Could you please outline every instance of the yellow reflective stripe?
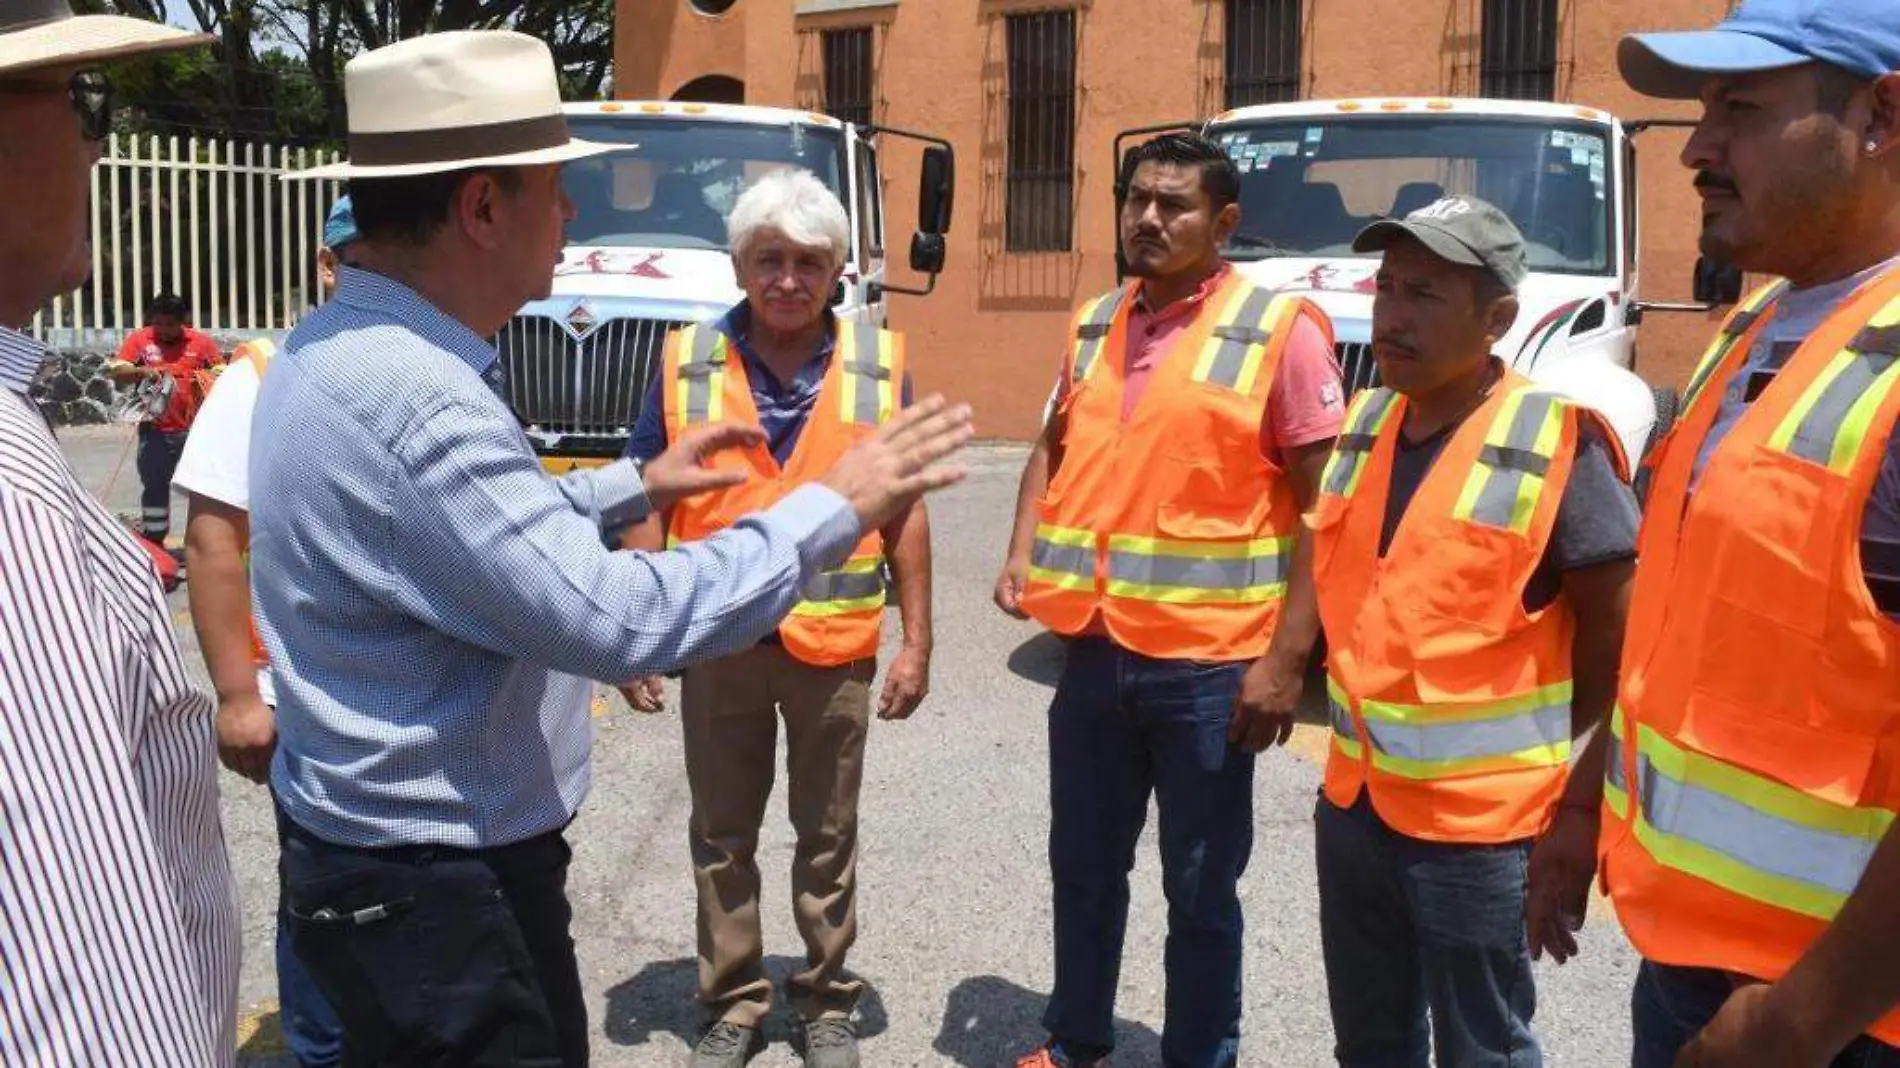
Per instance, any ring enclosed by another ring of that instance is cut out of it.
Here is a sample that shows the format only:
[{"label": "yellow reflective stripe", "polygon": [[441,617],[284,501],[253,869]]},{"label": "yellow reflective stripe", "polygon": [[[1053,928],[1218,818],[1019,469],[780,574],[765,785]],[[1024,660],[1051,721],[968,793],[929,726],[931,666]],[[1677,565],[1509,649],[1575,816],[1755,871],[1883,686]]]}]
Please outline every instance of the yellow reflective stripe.
[{"label": "yellow reflective stripe", "polygon": [[1322,493],[1348,498],[1355,494],[1368,463],[1368,457],[1396,406],[1396,393],[1386,388],[1364,389],[1354,397],[1343,425],[1347,430],[1339,437],[1323,471],[1320,485]]},{"label": "yellow reflective stripe", "polygon": [[1566,681],[1538,688],[1497,701],[1468,704],[1407,704],[1369,700],[1360,701],[1360,713],[1367,719],[1403,724],[1474,722],[1512,717],[1540,708],[1570,703],[1574,692],[1574,683]]},{"label": "yellow reflective stripe", "polygon": [[1375,748],[1372,755],[1373,766],[1395,775],[1414,780],[1428,780],[1553,767],[1565,764],[1569,758],[1571,743],[1567,740],[1554,744],[1531,747],[1511,753],[1485,757],[1436,760],[1421,760],[1392,756]]},{"label": "yellow reflective stripe", "polygon": [[1270,291],[1249,284],[1236,287],[1220,310],[1196,360],[1192,381],[1220,385],[1245,393],[1251,390],[1275,324],[1294,304],[1289,298],[1277,297]]},{"label": "yellow reflective stripe", "polygon": [[1606,782],[1603,789],[1604,800],[1612,812],[1618,819],[1625,820],[1629,819],[1629,797],[1627,793],[1613,784]]},{"label": "yellow reflective stripe", "polygon": [[1895,299],[1871,319],[1866,329],[1832,358],[1823,373],[1808,384],[1798,402],[1787,413],[1768,440],[1769,447],[1823,465],[1838,474],[1847,474],[1860,454],[1875,415],[1900,377],[1900,354],[1886,350],[1894,349],[1893,327],[1900,322],[1900,299]]},{"label": "yellow reflective stripe", "polygon": [[1087,379],[1098,362],[1098,357],[1104,346],[1123,292],[1119,288],[1095,298],[1085,305],[1077,327],[1072,357],[1072,382],[1079,384]]},{"label": "yellow reflective stripe", "polygon": [[798,616],[817,617],[830,617],[848,614],[881,611],[887,603],[884,594],[853,600],[812,602],[808,601],[801,601],[794,606],[790,614]]},{"label": "yellow reflective stripe", "polygon": [[1347,738],[1335,730],[1332,734],[1333,745],[1347,758],[1356,761],[1363,759],[1364,751],[1362,744],[1358,741]]},{"label": "yellow reflective stripe", "polygon": [[1108,540],[1109,576],[1106,589],[1111,595],[1163,603],[1206,604],[1263,603],[1284,595],[1294,538],[1265,538],[1234,541],[1201,541],[1113,534]]},{"label": "yellow reflective stripe", "polygon": [[1058,545],[1093,548],[1096,543],[1096,535],[1090,530],[1057,526],[1052,524],[1039,523],[1036,529],[1035,537],[1039,540],[1047,541]]},{"label": "yellow reflective stripe", "polygon": [[1281,582],[1249,587],[1213,589],[1154,585],[1130,582],[1111,578],[1105,586],[1109,594],[1129,599],[1172,604],[1254,604],[1271,602],[1284,596],[1287,583]]},{"label": "yellow reflective stripe", "polygon": [[[890,419],[896,408],[896,394],[893,379],[895,354],[891,336],[872,323],[840,323],[838,331],[837,347],[833,358],[838,361],[841,380],[840,419],[847,424],[880,425]],[[868,349],[870,360],[865,362]]]},{"label": "yellow reflective stripe", "polygon": [[1878,842],[1895,819],[1895,813],[1875,808],[1851,808],[1821,800],[1799,790],[1743,770],[1711,756],[1681,748],[1650,727],[1638,725],[1637,751],[1671,779],[1718,793],[1741,804],[1787,822],[1842,835]]},{"label": "yellow reflective stripe", "polygon": [[1110,552],[1123,552],[1154,556],[1176,556],[1189,558],[1242,559],[1291,553],[1296,538],[1265,538],[1231,541],[1200,541],[1129,535],[1111,535],[1109,539]]},{"label": "yellow reflective stripe", "polygon": [[1455,519],[1506,529],[1522,535],[1527,532],[1546,484],[1545,475],[1562,439],[1566,402],[1553,394],[1526,387],[1515,392],[1505,400],[1487,433],[1482,459],[1470,470],[1453,512]]},{"label": "yellow reflective stripe", "polygon": [[1683,394],[1682,408],[1686,412],[1699,396],[1720,365],[1739,341],[1751,328],[1767,304],[1779,298],[1787,284],[1784,280],[1757,288],[1739,305],[1713,339],[1695,369]]},{"label": "yellow reflective stripe", "polygon": [[1289,321],[1298,306],[1293,298],[1283,296],[1275,299],[1269,306],[1261,322],[1261,328],[1268,336],[1268,342],[1251,346],[1234,388],[1239,393],[1250,394],[1258,377],[1261,366],[1266,358],[1267,346],[1273,336],[1290,325]]},{"label": "yellow reflective stripe", "polygon": [[1640,815],[1633,823],[1633,834],[1640,844],[1659,862],[1747,897],[1822,920],[1831,920],[1845,902],[1846,896],[1797,880],[1760,871],[1724,854],[1695,842],[1659,831],[1646,817]]},{"label": "yellow reflective stripe", "polygon": [[1032,564],[1028,573],[1031,579],[1065,590],[1074,591],[1092,591],[1096,585],[1094,577],[1047,569]]}]

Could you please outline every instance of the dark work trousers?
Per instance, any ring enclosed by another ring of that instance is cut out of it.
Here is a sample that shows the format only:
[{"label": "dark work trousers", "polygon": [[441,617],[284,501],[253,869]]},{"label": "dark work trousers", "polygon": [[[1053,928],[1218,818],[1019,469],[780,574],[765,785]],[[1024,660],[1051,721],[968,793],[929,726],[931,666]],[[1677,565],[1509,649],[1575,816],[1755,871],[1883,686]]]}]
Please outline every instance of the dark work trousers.
[{"label": "dark work trousers", "polygon": [[171,483],[188,435],[187,431],[161,431],[152,424],[146,423],[139,426],[137,465],[142,484],[140,533],[149,540],[162,546],[169,533],[171,494]]},{"label": "dark work trousers", "polygon": [[403,1068],[414,1065],[501,1066],[583,1068],[589,1062],[586,1012],[572,939],[565,881],[571,850],[559,830],[506,846],[476,851],[429,845],[368,849],[331,844],[302,829],[279,810],[280,886],[293,949],[343,1023],[345,1068]]},{"label": "dark work trousers", "polygon": [[[1736,988],[1728,973],[1708,969],[1660,965],[1646,960],[1640,966],[1632,997],[1633,1048],[1631,1068],[1672,1068],[1682,1048],[1709,1024]],[[1862,1035],[1829,1062],[1829,1068],[1900,1068],[1900,1049]]]}]

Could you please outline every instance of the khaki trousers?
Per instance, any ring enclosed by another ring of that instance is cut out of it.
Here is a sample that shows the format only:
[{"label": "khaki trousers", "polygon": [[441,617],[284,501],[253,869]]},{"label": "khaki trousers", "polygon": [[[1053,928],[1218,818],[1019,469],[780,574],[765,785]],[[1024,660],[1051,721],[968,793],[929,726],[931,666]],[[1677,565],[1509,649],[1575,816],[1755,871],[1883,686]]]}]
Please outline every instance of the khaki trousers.
[{"label": "khaki trousers", "polygon": [[797,660],[778,645],[764,644],[686,671],[682,697],[686,763],[693,806],[689,831],[698,902],[699,1001],[717,1018],[756,1029],[770,1012],[774,990],[764,974],[757,841],[775,778],[778,718],[786,724],[789,816],[798,837],[791,876],[795,920],[807,950],[807,966],[791,979],[789,997],[797,1013],[809,1019],[852,1011],[863,984],[843,979],[844,959],[856,936],[855,881],[859,797],[875,662],[869,658],[836,668],[814,667]]}]

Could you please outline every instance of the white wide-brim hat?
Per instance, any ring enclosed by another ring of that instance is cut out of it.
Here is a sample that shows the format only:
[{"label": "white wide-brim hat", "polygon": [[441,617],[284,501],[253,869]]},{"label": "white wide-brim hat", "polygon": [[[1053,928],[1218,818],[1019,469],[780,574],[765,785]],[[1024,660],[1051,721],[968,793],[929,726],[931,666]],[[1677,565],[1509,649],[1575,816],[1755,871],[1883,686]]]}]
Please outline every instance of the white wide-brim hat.
[{"label": "white wide-brim hat", "polygon": [[356,179],[401,177],[479,168],[557,164],[636,146],[579,141],[569,136],[552,56],[544,41],[512,31],[455,31],[422,36],[368,52],[348,63],[345,73],[349,161],[284,175],[288,179]]},{"label": "white wide-brim hat", "polygon": [[107,15],[76,16],[66,0],[0,0],[0,75],[8,75],[51,67],[93,64],[147,54],[183,50],[215,43],[215,38],[142,19]]}]

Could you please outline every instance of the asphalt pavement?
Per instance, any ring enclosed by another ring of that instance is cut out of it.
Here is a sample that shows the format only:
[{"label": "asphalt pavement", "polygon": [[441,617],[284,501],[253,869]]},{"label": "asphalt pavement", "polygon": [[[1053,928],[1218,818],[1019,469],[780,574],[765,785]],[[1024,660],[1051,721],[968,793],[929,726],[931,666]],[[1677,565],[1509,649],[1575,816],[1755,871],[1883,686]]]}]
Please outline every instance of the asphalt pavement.
[{"label": "asphalt pavement", "polygon": [[[860,934],[850,965],[871,987],[860,1008],[865,1065],[1006,1068],[1043,1037],[1038,1023],[1051,981],[1044,716],[1061,656],[1060,646],[1033,625],[1003,618],[991,605],[990,592],[1009,522],[1023,449],[992,444],[971,450],[969,480],[933,500],[936,636],[931,695],[912,722],[873,724],[863,793]],[[569,833],[575,851],[570,890],[597,1065],[608,1068],[683,1066],[696,1029],[693,891],[685,831],[689,805],[676,710],[641,716],[604,688],[595,708],[594,790]],[[1317,1068],[1333,1063],[1318,931],[1311,820],[1325,735],[1307,725],[1289,749],[1262,756],[1257,771],[1255,854],[1242,886],[1248,923],[1242,1065]],[[1582,936],[1583,956],[1564,967],[1540,964],[1538,1027],[1553,1067],[1600,1068],[1628,1064],[1628,994],[1637,961],[1600,899]],[[288,1066],[277,1021],[272,951],[275,845],[265,791],[226,773],[223,782],[225,828],[245,907],[240,1066]],[[1137,867],[1118,1009],[1117,1068],[1158,1067],[1165,918],[1151,817]],[[792,832],[785,815],[782,775],[761,841],[768,971],[783,978],[803,956],[788,902]],[[81,480],[118,512],[136,512],[138,488],[128,427],[65,429],[61,438]],[[756,1068],[794,1067],[787,1010],[778,1011],[766,1031],[771,1047],[752,1062]],[[202,682],[202,665],[182,588],[171,600],[186,659]],[[183,532],[183,501],[177,503],[173,530]]]}]

